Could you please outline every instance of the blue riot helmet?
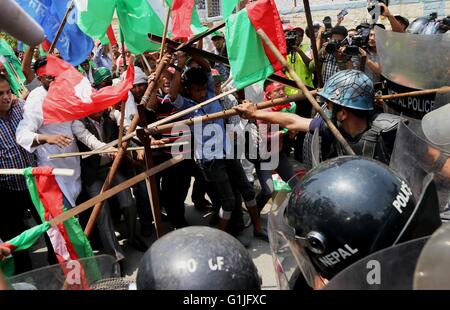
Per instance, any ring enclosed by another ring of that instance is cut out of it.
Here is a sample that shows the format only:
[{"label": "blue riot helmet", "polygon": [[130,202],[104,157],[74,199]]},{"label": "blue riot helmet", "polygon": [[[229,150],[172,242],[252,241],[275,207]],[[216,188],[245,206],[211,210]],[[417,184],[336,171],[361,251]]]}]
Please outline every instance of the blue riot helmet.
[{"label": "blue riot helmet", "polygon": [[344,70],[338,72],[328,79],[323,88],[318,94],[322,98],[335,104],[347,108],[359,110],[373,110],[374,88],[372,81],[362,72],[358,70]]}]

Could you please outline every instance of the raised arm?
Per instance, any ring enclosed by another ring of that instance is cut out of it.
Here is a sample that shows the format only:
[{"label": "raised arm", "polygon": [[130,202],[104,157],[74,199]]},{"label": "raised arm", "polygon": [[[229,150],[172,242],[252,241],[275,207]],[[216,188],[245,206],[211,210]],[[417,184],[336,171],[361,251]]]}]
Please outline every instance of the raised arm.
[{"label": "raised arm", "polygon": [[286,128],[291,131],[300,131],[305,132],[309,131],[310,124],[312,119],[306,118],[301,117],[295,114],[290,113],[278,112],[274,112],[261,110],[257,110],[256,106],[249,102],[244,102],[243,104],[239,105],[234,108],[239,114],[242,118],[249,119],[256,119],[275,124],[279,124],[281,127]]}]

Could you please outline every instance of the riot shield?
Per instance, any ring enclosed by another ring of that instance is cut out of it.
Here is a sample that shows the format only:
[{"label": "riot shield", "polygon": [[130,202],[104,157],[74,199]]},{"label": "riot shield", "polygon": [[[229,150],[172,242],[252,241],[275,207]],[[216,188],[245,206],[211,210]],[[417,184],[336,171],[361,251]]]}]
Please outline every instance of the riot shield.
[{"label": "riot shield", "polygon": [[427,175],[432,174],[436,187],[438,196],[440,211],[443,212],[448,209],[450,196],[450,174],[448,162],[449,154],[439,149],[426,140],[423,134],[420,121],[414,120],[410,120],[408,125],[404,122],[400,123],[397,133],[395,144],[390,163],[390,167],[408,182],[414,195],[418,199],[423,190],[424,182]]},{"label": "riot shield", "polygon": [[427,89],[436,88],[449,85],[450,79],[450,55],[448,52],[450,48],[450,34],[425,35],[404,33],[400,33],[384,30],[376,26],[376,39],[377,51],[381,61],[382,74],[392,82],[414,89]]},{"label": "riot shield", "polygon": [[92,289],[103,290],[127,289],[128,285],[120,276],[120,269],[115,258],[109,255],[101,255],[97,256],[85,258],[77,260],[72,260],[62,263],[44,267],[37,269],[8,278],[7,281],[12,289],[21,290],[88,290]]},{"label": "riot shield", "polygon": [[429,238],[424,237],[382,250],[364,258],[353,264],[336,275],[324,288],[326,290],[411,290],[413,287],[413,279],[415,266],[422,249]]},{"label": "riot shield", "polygon": [[413,285],[414,289],[436,289],[441,290],[443,289],[450,290],[450,269],[448,265],[450,258],[450,224],[447,223],[441,226],[430,238],[425,245],[419,257],[415,271],[414,280]]}]

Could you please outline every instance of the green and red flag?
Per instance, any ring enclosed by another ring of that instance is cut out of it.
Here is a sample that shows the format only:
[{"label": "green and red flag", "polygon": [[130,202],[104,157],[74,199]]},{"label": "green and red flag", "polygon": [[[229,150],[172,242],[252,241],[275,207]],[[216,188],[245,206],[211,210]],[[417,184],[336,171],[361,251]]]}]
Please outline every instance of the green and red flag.
[{"label": "green and red flag", "polygon": [[8,80],[10,84],[11,90],[16,96],[21,96],[25,91],[23,84],[26,80],[21,68],[21,62],[16,56],[13,50],[9,45],[4,39],[0,39],[0,62],[5,68],[8,74]]},{"label": "green and red flag", "polygon": [[247,4],[246,8],[230,16],[226,22],[225,34],[227,51],[235,86],[240,89],[259,81],[264,80],[274,73],[283,69],[283,65],[279,62],[267,46],[262,41],[259,37],[256,31],[262,29],[282,54],[286,58],[286,43],[281,21],[276,5],[274,0],[260,0]]},{"label": "green and red flag", "polygon": [[[159,36],[163,35],[165,19],[167,10],[161,1],[157,0],[74,0],[78,11],[78,25],[81,30],[88,35],[99,40],[103,43],[107,43],[107,32],[112,20],[115,11],[116,11],[121,31],[123,32],[126,46],[133,54],[141,54],[148,51],[159,51],[160,45],[148,40],[148,33],[155,34]],[[190,8],[190,21],[184,20],[184,22],[176,25],[174,36],[178,36],[178,33],[187,33],[191,36],[207,30],[207,28],[202,26],[195,6]],[[166,0],[166,4],[172,7],[172,0]],[[176,8],[175,15],[178,16],[181,11]],[[194,3],[194,0],[186,0],[187,4]],[[184,4],[179,8],[186,9],[187,5]],[[171,36],[171,27],[169,27],[169,36]],[[184,23],[189,21],[189,25]]]},{"label": "green and red flag", "polygon": [[[49,167],[37,167],[35,168],[25,168],[24,174],[32,201],[41,219],[45,223],[67,211],[63,204],[63,194],[52,172],[53,168]],[[63,262],[69,260],[74,260],[85,257],[94,256],[90,244],[81,227],[78,221],[75,217],[71,217],[67,221],[49,229],[48,234],[52,243],[56,255],[59,262]]]}]

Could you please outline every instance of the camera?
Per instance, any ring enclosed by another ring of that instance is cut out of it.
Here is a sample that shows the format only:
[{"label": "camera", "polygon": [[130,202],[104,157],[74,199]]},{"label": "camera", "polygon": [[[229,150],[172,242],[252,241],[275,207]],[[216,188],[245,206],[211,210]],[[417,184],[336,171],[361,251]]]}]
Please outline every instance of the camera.
[{"label": "camera", "polygon": [[332,20],[330,16],[325,16],[323,20],[323,23],[325,27],[325,32],[323,32],[321,37],[323,41],[324,40],[329,40],[327,39],[331,38]]},{"label": "camera", "polygon": [[[379,4],[382,3],[386,5],[387,6],[389,6],[389,0],[368,0],[367,3],[367,8],[368,12],[372,14],[372,18],[375,22],[378,18],[378,16],[376,16],[376,14],[377,12],[373,10],[377,7],[379,7]],[[381,7],[380,10],[380,15],[383,15],[384,13],[384,8]]]},{"label": "camera", "polygon": [[287,48],[287,52],[289,53],[291,52],[293,47],[296,45],[297,39],[297,35],[296,31],[290,30],[292,31],[286,31],[285,34],[286,44]]},{"label": "camera", "polygon": [[332,54],[342,46],[346,46],[345,54],[349,56],[355,56],[359,54],[359,48],[366,49],[368,45],[370,29],[366,27],[361,27],[358,31],[357,35],[350,37],[346,37],[343,41],[331,40],[329,41],[325,49],[327,53]]}]

